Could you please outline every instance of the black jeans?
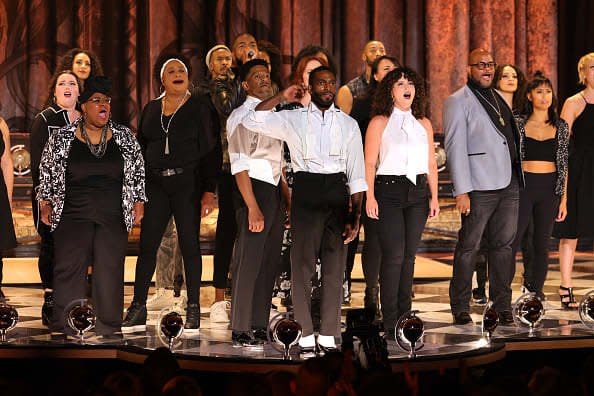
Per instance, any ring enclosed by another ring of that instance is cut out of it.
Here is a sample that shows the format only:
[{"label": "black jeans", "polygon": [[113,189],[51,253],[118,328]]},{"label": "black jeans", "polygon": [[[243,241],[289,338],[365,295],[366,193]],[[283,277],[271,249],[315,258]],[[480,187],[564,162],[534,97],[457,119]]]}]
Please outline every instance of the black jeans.
[{"label": "black jeans", "polygon": [[385,329],[393,329],[399,317],[411,309],[411,300],[415,257],[429,213],[427,180],[425,175],[418,175],[416,185],[403,176],[395,176],[377,175],[375,182],[375,194],[378,205],[379,218],[378,223],[379,241],[381,249],[381,262],[379,276],[381,306]]},{"label": "black jeans", "polygon": [[53,289],[54,248],[54,244],[53,235],[49,226],[40,221],[39,217],[38,202],[35,198],[35,194],[32,195],[32,210],[34,222],[38,233],[41,239],[38,262],[38,268],[43,289]]},{"label": "black jeans", "polygon": [[166,177],[147,173],[146,190],[148,201],[145,206],[140,235],[140,251],[136,267],[134,294],[134,301],[145,304],[151,280],[155,270],[157,251],[162,239],[163,234],[172,214],[176,224],[178,235],[178,239],[184,263],[188,298],[188,303],[199,303],[199,296],[201,281],[202,265],[199,241],[200,215],[200,208],[194,171],[188,170],[181,174]]},{"label": "black jeans", "polygon": [[213,269],[213,286],[218,289],[225,289],[227,285],[227,280],[233,253],[233,247],[236,239],[237,231],[237,225],[234,201],[235,180],[233,175],[228,172],[221,172],[218,188],[218,206],[219,210],[217,220]]},{"label": "black jeans", "polygon": [[471,212],[468,216],[462,215],[462,224],[454,254],[453,275],[450,285],[449,294],[452,313],[469,312],[469,302],[471,295],[472,279],[475,257],[479,249],[483,232],[487,232],[488,250],[488,267],[490,283],[489,295],[497,311],[511,311],[511,284],[515,271],[515,264],[512,258],[512,246],[516,235],[519,205],[519,182],[514,174],[509,186],[500,190],[484,191],[474,191],[469,193],[470,197]]},{"label": "black jeans", "polygon": [[340,336],[340,325],[342,294],[342,285],[346,259],[346,249],[342,235],[346,223],[349,200],[345,174],[321,174],[298,172],[294,177],[291,213],[291,222],[293,230],[293,244],[291,248],[292,296],[295,318],[303,327],[303,336],[310,336],[314,331],[311,314],[311,282],[316,266],[317,259],[321,259],[322,283],[320,311],[321,315],[320,335]]},{"label": "black jeans", "polygon": [[554,192],[556,181],[556,173],[537,174],[533,173],[525,173],[526,188],[520,193],[519,215],[518,220],[517,233],[513,247],[513,258],[519,247],[532,217],[534,224],[533,242],[534,250],[533,263],[524,274],[524,284],[529,290],[541,294],[548,270],[548,246],[559,205],[559,197]]}]

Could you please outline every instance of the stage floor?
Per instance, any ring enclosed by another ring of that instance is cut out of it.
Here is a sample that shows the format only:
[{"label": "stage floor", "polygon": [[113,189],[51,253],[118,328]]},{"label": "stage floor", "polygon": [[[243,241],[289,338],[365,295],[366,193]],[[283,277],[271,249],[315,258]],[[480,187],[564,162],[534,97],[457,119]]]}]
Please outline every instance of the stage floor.
[{"label": "stage floor", "polygon": [[[557,294],[560,276],[557,263],[552,263],[545,286],[547,299],[545,303],[546,315],[534,338],[528,338],[528,329],[514,326],[499,326],[495,332],[493,345],[487,349],[481,342],[480,320],[483,307],[471,306],[475,325],[453,326],[448,297],[448,280],[416,282],[412,308],[420,311],[419,315],[425,322],[424,348],[418,353],[419,357],[415,362],[408,361],[407,354],[393,342],[388,342],[391,363],[395,370],[403,369],[405,363],[418,369],[427,369],[481,365],[502,359],[506,351],[517,350],[584,348],[594,346],[594,333],[583,326],[576,311],[566,311],[562,309]],[[20,316],[18,326],[9,333],[9,342],[0,346],[0,358],[24,358],[45,357],[68,358],[116,358],[141,363],[151,350],[164,345],[163,341],[155,334],[159,312],[150,312],[147,332],[124,335],[122,339],[110,340],[99,339],[90,331],[85,345],[78,345],[76,339],[53,338],[41,322],[40,315],[43,291],[33,286],[23,287],[3,287],[4,292],[9,299],[8,303],[16,307]],[[265,372],[277,368],[295,370],[300,361],[308,356],[293,355],[294,361],[282,362],[281,353],[268,345],[260,349],[232,347],[229,330],[227,324],[210,324],[209,309],[214,297],[214,288],[205,285],[201,291],[201,330],[198,336],[183,336],[175,346],[175,354],[183,368],[204,371],[250,371]],[[576,271],[574,275],[574,286],[578,298],[594,289],[594,256],[580,253],[576,259]],[[351,306],[343,306],[343,320],[346,310],[363,306],[364,284],[356,280],[353,284],[352,302]],[[520,295],[522,265],[519,264],[513,286],[513,301]],[[447,265],[451,262],[451,255],[431,255],[431,259]],[[132,286],[125,285],[125,307],[132,300]]]}]

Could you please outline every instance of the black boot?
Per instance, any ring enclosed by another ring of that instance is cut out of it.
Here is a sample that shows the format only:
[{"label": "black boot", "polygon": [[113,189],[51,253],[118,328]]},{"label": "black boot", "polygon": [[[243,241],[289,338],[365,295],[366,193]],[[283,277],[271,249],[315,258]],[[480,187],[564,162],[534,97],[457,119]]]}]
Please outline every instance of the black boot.
[{"label": "black boot", "polygon": [[200,324],[200,306],[196,303],[188,303],[186,310],[186,321],[184,327],[184,331],[189,332],[195,332],[193,333],[199,332]]},{"label": "black boot", "polygon": [[364,304],[365,308],[371,308],[375,313],[375,320],[378,321],[381,319],[380,316],[381,311],[379,305],[379,287],[366,287],[365,292],[364,300]]},{"label": "black boot", "polygon": [[126,316],[121,326],[122,332],[127,333],[142,331],[146,331],[147,311],[146,304],[141,304],[137,302],[133,301],[127,310]]},{"label": "black boot", "polygon": [[41,314],[42,320],[42,324],[45,326],[49,326],[51,319],[54,307],[54,302],[53,291],[44,291],[44,302],[42,308]]}]

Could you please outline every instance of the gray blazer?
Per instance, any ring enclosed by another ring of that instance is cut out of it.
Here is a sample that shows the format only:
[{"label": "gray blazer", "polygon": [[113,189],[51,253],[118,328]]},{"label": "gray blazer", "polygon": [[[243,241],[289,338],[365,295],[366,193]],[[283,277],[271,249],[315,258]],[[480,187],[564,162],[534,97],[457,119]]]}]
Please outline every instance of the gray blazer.
[{"label": "gray blazer", "polygon": [[[447,163],[453,183],[453,195],[456,196],[473,191],[480,191],[501,189],[506,187],[511,183],[512,169],[509,151],[506,138],[493,123],[489,115],[469,87],[465,85],[445,100],[443,111],[443,122],[445,138],[445,148],[447,156]],[[519,143],[516,138],[516,150],[519,150]],[[513,129],[517,131],[515,124]]]}]

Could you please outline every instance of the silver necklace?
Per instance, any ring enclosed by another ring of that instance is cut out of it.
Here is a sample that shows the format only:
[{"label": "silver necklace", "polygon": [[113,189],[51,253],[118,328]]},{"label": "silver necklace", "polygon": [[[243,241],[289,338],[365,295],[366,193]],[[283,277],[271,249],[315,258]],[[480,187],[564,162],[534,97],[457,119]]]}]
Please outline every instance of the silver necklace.
[{"label": "silver necklace", "polygon": [[167,123],[167,127],[165,127],[163,119],[164,115],[163,111],[164,109],[164,101],[166,97],[163,98],[161,105],[161,116],[160,118],[162,130],[163,130],[166,136],[166,139],[164,152],[165,156],[170,154],[168,137],[170,125],[174,117],[183,104],[189,92],[186,91],[183,98],[180,101],[177,107],[170,117]]},{"label": "silver necklace", "polygon": [[497,106],[497,107],[494,106],[481,94],[479,90],[475,90],[496,112],[499,117],[499,122],[503,128],[505,126],[505,122],[502,116],[502,114],[500,110],[498,102],[492,89],[490,89],[490,91]]},{"label": "silver necklace", "polygon": [[85,141],[87,146],[92,154],[97,158],[102,158],[105,154],[107,146],[107,137],[108,123],[102,128],[100,142],[96,145],[91,142],[89,137],[85,129],[84,124],[84,119],[81,123],[81,134]]}]

